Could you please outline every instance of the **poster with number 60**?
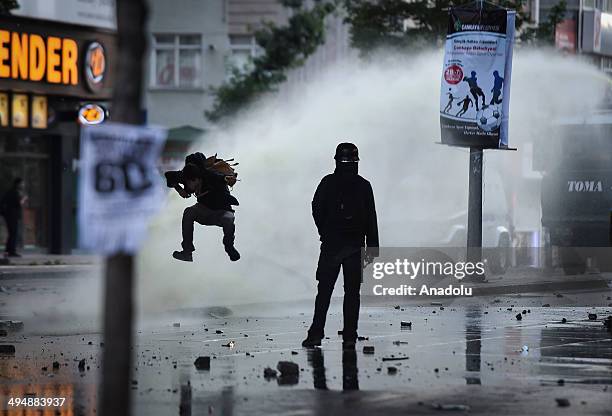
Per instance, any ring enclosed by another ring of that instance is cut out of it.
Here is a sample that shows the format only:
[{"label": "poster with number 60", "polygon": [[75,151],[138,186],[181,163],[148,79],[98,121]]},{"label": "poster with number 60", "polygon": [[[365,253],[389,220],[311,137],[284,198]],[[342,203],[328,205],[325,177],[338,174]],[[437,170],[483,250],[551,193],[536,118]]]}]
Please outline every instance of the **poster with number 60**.
[{"label": "poster with number 60", "polygon": [[78,215],[79,227],[79,247],[98,253],[107,255],[119,252],[132,253],[137,251],[145,237],[149,220],[159,209],[165,193],[156,166],[166,139],[166,131],[159,128],[110,123],[93,126],[83,126],[81,130],[81,147]]}]

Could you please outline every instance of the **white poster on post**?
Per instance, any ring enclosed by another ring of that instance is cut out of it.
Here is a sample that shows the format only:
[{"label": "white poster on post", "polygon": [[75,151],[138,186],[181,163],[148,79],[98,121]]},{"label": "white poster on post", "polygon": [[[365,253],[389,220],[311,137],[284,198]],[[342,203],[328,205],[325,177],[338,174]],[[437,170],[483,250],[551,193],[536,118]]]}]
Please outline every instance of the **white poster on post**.
[{"label": "white poster on post", "polygon": [[107,123],[94,126],[83,126],[81,130],[81,144],[78,215],[80,247],[101,254],[109,255],[120,252],[133,253],[137,251],[146,236],[146,230],[150,219],[159,209],[165,194],[162,182],[156,167],[166,139],[166,131],[159,128],[112,123]]},{"label": "white poster on post", "polygon": [[440,114],[441,135],[443,144],[484,148],[506,148],[508,144],[508,120],[515,12],[501,8],[457,7],[449,11],[448,34],[446,40],[443,72],[441,81]]}]

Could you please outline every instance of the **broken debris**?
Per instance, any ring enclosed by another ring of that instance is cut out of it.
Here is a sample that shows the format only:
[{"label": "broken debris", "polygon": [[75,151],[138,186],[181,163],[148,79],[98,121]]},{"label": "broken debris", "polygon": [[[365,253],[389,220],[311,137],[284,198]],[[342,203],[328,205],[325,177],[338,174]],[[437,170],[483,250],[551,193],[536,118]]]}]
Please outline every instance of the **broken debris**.
[{"label": "broken debris", "polygon": [[194,364],[197,370],[210,370],[210,357],[208,356],[200,356],[195,360]]},{"label": "broken debris", "polygon": [[264,378],[269,379],[278,377],[277,376],[277,371],[269,367],[266,367],[264,370]]},{"label": "broken debris", "polygon": [[277,365],[277,368],[281,375],[282,376],[289,376],[293,375],[294,376],[299,375],[299,368],[298,364],[295,363],[290,361],[279,361]]},{"label": "broken debris", "polygon": [[277,378],[277,383],[280,385],[294,385],[298,383],[299,379],[299,367],[296,363],[288,361],[278,361],[277,368],[281,376]]},{"label": "broken debris", "polygon": [[375,347],[373,346],[364,346],[363,349],[363,354],[374,354],[375,352]]},{"label": "broken debris", "polygon": [[0,345],[0,354],[15,354],[15,346],[13,345],[4,344]]},{"label": "broken debris", "polygon": [[383,356],[382,361],[394,361],[407,360],[410,358],[407,356],[403,357],[384,357]]},{"label": "broken debris", "polygon": [[458,404],[436,404],[432,406],[435,410],[450,411],[462,411],[466,412],[470,411],[470,406],[466,405]]}]

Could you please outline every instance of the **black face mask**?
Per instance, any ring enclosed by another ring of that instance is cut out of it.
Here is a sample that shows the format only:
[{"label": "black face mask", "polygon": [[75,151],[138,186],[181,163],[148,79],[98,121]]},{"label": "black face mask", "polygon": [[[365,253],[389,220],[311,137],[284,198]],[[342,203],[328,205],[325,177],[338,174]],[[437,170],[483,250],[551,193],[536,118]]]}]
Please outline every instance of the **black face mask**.
[{"label": "black face mask", "polygon": [[339,175],[345,177],[353,177],[358,175],[358,162],[340,162],[336,161],[336,166],[335,173]]}]

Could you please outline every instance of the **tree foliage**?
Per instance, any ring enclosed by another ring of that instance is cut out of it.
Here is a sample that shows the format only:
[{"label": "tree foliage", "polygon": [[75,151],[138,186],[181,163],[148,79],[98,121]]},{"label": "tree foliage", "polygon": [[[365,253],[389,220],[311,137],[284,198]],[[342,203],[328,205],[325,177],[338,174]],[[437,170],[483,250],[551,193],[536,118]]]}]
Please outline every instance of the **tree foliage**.
[{"label": "tree foliage", "polygon": [[[345,20],[350,26],[351,45],[358,49],[363,55],[367,55],[374,50],[381,47],[396,49],[410,48],[411,51],[442,44],[446,36],[448,21],[448,8],[474,2],[470,0],[415,0],[411,1],[401,0],[344,0],[347,16]],[[522,10],[522,0],[504,0],[499,2],[500,6],[517,10],[516,27],[521,27],[526,18]]]},{"label": "tree foliage", "polygon": [[230,79],[220,86],[212,90],[215,98],[212,110],[206,113],[207,118],[212,121],[219,121],[239,111],[242,107],[268,92],[274,91],[279,84],[286,80],[286,73],[289,69],[299,66],[324,42],[325,28],[324,21],[327,16],[335,10],[335,3],[327,1],[317,1],[313,7],[306,8],[301,0],[281,0],[283,5],[292,9],[292,14],[288,21],[286,26],[278,27],[269,23],[255,34],[255,38],[263,53],[253,59],[248,72],[233,67]]},{"label": "tree foliage", "polygon": [[554,45],[555,39],[555,31],[558,24],[565,19],[567,8],[566,0],[559,0],[559,2],[552,7],[548,15],[547,20],[541,23],[538,27],[532,28],[526,28],[521,35],[521,41],[525,42],[530,45],[539,46],[549,46]]},{"label": "tree foliage", "polygon": [[0,15],[9,15],[11,14],[11,10],[18,9],[19,7],[17,0],[0,0]]}]

